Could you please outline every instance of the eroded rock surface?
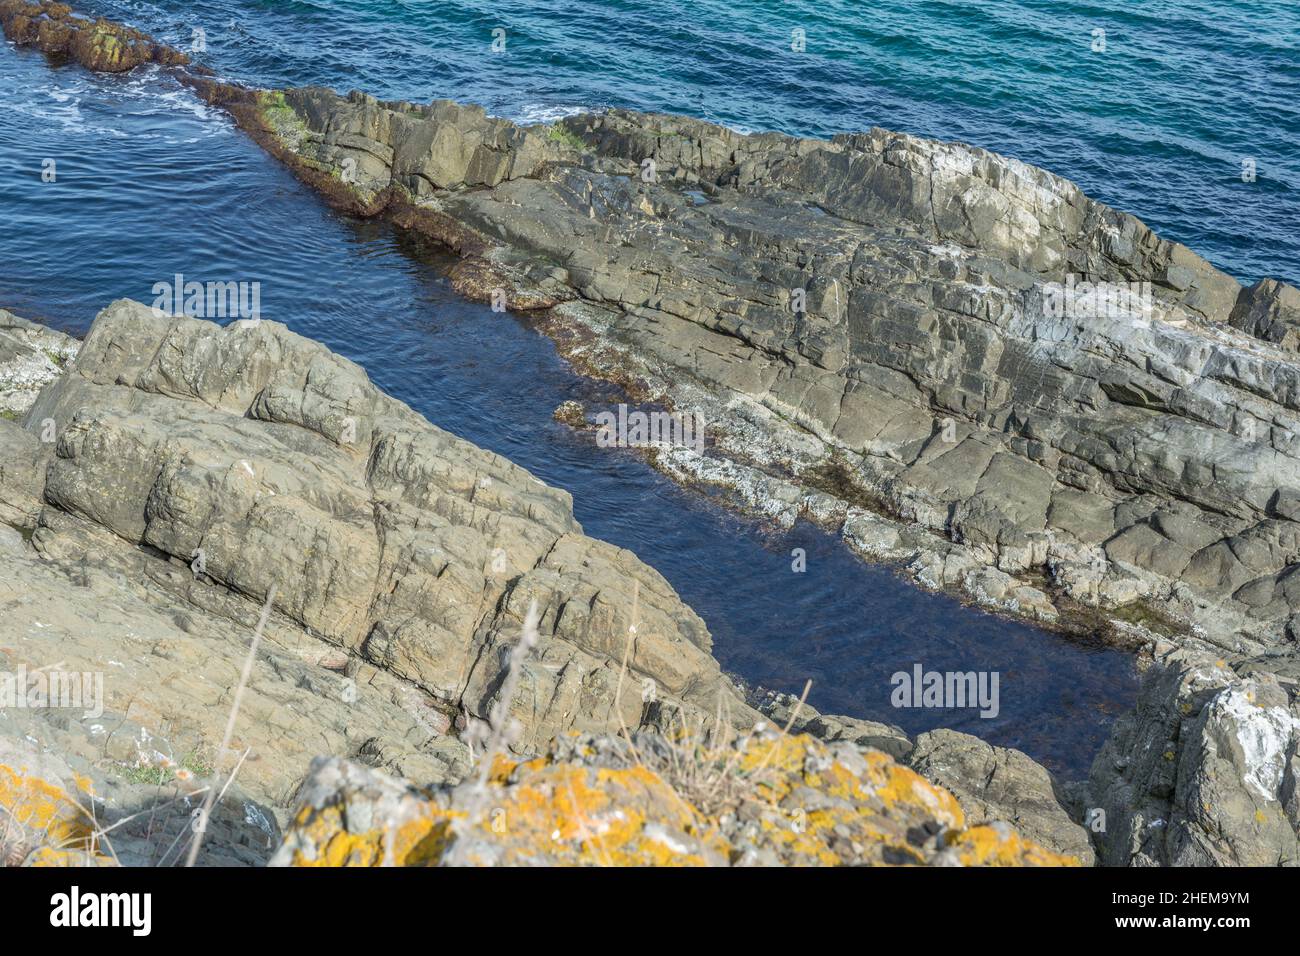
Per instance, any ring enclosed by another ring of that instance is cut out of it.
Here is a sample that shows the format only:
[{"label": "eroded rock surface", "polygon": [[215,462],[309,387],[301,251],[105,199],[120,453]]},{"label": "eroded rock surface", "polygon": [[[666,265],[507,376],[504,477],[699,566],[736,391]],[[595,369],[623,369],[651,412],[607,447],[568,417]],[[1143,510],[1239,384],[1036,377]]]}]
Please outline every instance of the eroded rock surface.
[{"label": "eroded rock surface", "polygon": [[532,601],[540,607],[543,641],[528,661],[510,711],[524,729],[515,746],[534,749],[566,729],[613,730],[681,709],[751,715],[711,656],[708,630],[662,578],[627,551],[583,536],[566,493],[548,487],[519,467],[442,431],[372,386],[361,368],[274,323],[240,323],[224,328],[194,319],[161,317],[142,305],[122,300],[99,315],[68,374],[45,390],[25,420],[55,442],[5,432],[6,460],[45,454],[46,468],[0,473],[17,486],[10,507],[24,515],[40,500],[31,540],[40,557],[67,565],[89,563],[170,593],[179,603],[246,625],[274,585],[275,626],[360,684],[380,673],[409,693],[411,710],[441,732],[486,718],[500,688],[503,665]]}]

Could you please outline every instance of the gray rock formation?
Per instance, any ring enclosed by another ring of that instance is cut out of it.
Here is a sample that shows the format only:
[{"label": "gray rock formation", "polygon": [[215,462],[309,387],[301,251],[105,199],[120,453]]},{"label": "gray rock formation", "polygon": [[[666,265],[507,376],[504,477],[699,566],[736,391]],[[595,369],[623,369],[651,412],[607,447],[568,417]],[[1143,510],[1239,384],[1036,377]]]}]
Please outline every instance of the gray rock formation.
[{"label": "gray rock formation", "polygon": [[[736,715],[747,712],[709,653],[709,632],[662,578],[626,551],[586,537],[572,515],[569,497],[496,455],[454,438],[373,387],[361,368],[274,323],[240,323],[224,328],[197,320],[157,316],[145,306],[122,300],[99,315],[70,373],[42,393],[26,422],[53,422],[58,441],[47,469],[33,542],[40,555],[68,563],[94,556],[220,617],[244,621],[275,585],[277,621],[332,649],[341,662],[394,676],[430,709],[462,722],[485,718],[499,689],[505,657],[533,600],[541,608],[543,641],[531,657],[510,711],[524,727],[516,746],[526,751],[571,728],[610,730],[683,705],[714,713],[721,695]],[[629,648],[624,694],[616,694],[624,648]]]},{"label": "gray rock formation", "polygon": [[[562,301],[557,324],[594,329],[605,374],[639,378],[681,407],[702,412],[729,463],[683,451],[662,461],[672,473],[732,484],[784,521],[809,511],[845,526],[872,510],[894,521],[885,543],[926,584],[959,588],[988,605],[1053,622],[1062,599],[1134,617],[1150,606],[1228,648],[1277,644],[1300,601],[1291,583],[1297,555],[1299,371],[1288,335],[1297,292],[1274,282],[1247,289],[1182,246],[1161,239],[1135,218],[1092,201],[1065,179],[983,150],[877,130],[818,142],[770,134],[745,136],[701,121],[620,111],[572,117],[553,127],[520,127],[449,102],[419,106],[313,89],[287,90],[263,111],[285,156],[302,174],[323,175],[369,209],[388,207],[402,223],[441,239],[467,259],[452,277],[471,295],[500,291],[519,309]],[[795,479],[783,485],[749,465],[788,465]],[[838,508],[809,497],[809,491],[839,499]]]},{"label": "gray rock formation", "polygon": [[978,738],[951,730],[941,729],[920,735],[906,760],[907,765],[926,778],[952,792],[963,808],[971,825],[1002,821],[1014,825],[1019,832],[1054,851],[1074,856],[1090,866],[1094,861],[1095,855],[1086,830],[1065,811],[1056,780],[1049,772],[1019,751],[991,746]]},{"label": "gray rock formation", "polygon": [[[733,486],[741,502],[785,524],[801,514],[842,528],[846,541],[872,559],[898,561],[926,586],[960,588],[982,604],[1052,623],[1078,605],[1096,606],[1145,639],[1169,622],[1193,631],[1161,650],[1136,712],[1121,719],[1086,788],[1103,864],[1294,863],[1297,859],[1297,658],[1300,471],[1296,469],[1298,292],[1270,279],[1249,288],[1049,173],[979,149],[877,130],[820,141],[738,133],[695,120],[617,111],[524,128],[448,102],[419,106],[315,89],[249,92],[192,73],[186,78],[333,201],[366,215],[383,211],[462,255],[451,279],[466,295],[504,295],[511,309],[555,309],[542,320],[580,367],[632,384],[710,422],[711,453],[671,448],[656,459],[671,475]],[[0,552],[10,568],[4,607],[34,661],[111,662],[109,647],[137,650],[110,684],[106,713],[135,740],[208,744],[221,723],[258,604],[275,586],[274,618],[248,692],[247,752],[266,759],[240,776],[251,797],[282,807],[296,763],[310,751],[338,754],[424,782],[458,778],[474,730],[501,694],[504,660],[533,599],[542,610],[542,640],[508,706],[521,725],[516,750],[537,749],[556,732],[652,723],[678,711],[756,719],[710,658],[707,630],[660,577],[627,553],[582,536],[566,497],[503,460],[445,434],[373,388],[359,368],[271,323],[217,328],[119,302],[100,317],[72,371],[46,387],[18,430],[10,421],[71,354],[31,342],[33,329],[0,313],[0,486]],[[942,732],[919,740],[909,759],[962,794],[976,817],[1013,818],[1056,846],[1080,842],[1049,777],[1020,756]],[[87,761],[113,754],[121,735],[53,721],[0,729]],[[892,727],[807,713],[798,728],[906,754],[912,745]],[[6,32],[30,44],[28,15],[17,0],[6,3]],[[248,816],[218,846],[249,848]],[[128,69],[113,61],[68,47],[91,68]],[[59,599],[65,581],[87,590],[86,601]]]},{"label": "gray rock formation", "polygon": [[[6,677],[44,669],[70,675],[97,675],[102,695],[99,708],[84,699],[75,707],[5,709],[0,736],[31,739],[44,750],[77,765],[80,772],[128,780],[148,775],[171,782],[174,770],[213,768],[228,772],[240,752],[250,750],[236,780],[249,798],[274,807],[285,806],[309,762],[321,752],[347,754],[371,764],[435,779],[459,776],[469,764],[466,746],[452,737],[428,697],[409,684],[359,662],[350,666],[334,647],[281,620],[271,627],[245,689],[231,754],[217,753],[252,636],[255,613],[238,620],[206,614],[153,583],[192,576],[188,568],[140,556],[102,534],[87,537],[77,557],[43,554],[24,544],[4,554],[0,598],[6,638],[0,652],[0,670]],[[119,808],[130,801],[101,785],[101,794]]]},{"label": "gray rock formation", "polygon": [[1300,756],[1300,663],[1294,655],[1223,659],[1208,648],[1162,646],[1146,678],[1136,710],[1121,717],[1092,770],[1089,783],[1090,812],[1105,825],[1095,836],[1100,864],[1109,865],[1249,865],[1253,866],[1300,865]]},{"label": "gray rock formation", "polygon": [[1264,279],[1252,287],[1243,291],[1229,319],[1233,326],[1250,335],[1278,344],[1289,351],[1300,351],[1300,290],[1272,279]]}]

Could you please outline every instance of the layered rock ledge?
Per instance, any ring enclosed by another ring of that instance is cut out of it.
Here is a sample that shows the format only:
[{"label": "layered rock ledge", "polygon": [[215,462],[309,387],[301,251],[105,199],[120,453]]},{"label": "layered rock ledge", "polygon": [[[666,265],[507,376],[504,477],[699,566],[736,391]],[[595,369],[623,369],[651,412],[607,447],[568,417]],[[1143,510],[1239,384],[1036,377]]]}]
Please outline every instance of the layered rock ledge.
[{"label": "layered rock ledge", "polygon": [[[1295,289],[1269,279],[1250,289],[1051,174],[981,150],[876,130],[827,142],[737,133],[693,120],[617,111],[525,128],[446,101],[423,107],[313,89],[269,93],[224,85],[199,68],[181,75],[337,206],[423,231],[463,257],[451,278],[463,292],[535,312],[579,366],[703,415],[714,426],[707,456],[668,448],[657,461],[682,479],[730,485],[745,504],[786,523],[803,514],[835,526],[867,557],[904,562],[922,584],[959,587],[981,603],[1063,625],[1091,606],[1156,648],[1138,710],[1122,719],[1087,784],[1064,791],[1015,755],[954,734],[909,741],[885,727],[804,713],[802,725],[830,738],[883,747],[964,794],[970,819],[1015,819],[1041,839],[1077,847],[1083,818],[1103,863],[1296,863],[1300,727],[1291,583],[1295,564]],[[336,753],[426,784],[463,777],[474,729],[495,703],[511,633],[534,596],[545,607],[542,648],[510,708],[522,717],[522,750],[553,752],[556,731],[612,732],[619,718],[652,729],[669,713],[713,712],[719,699],[739,727],[755,718],[708,656],[707,632],[651,570],[580,534],[561,492],[535,488],[519,469],[443,434],[371,388],[355,366],[272,325],[221,330],[118,303],[85,363],[46,389],[21,430],[0,419],[0,500],[18,575],[100,589],[161,634],[158,594],[170,595],[205,641],[184,639],[186,660],[217,646],[227,676],[215,698],[190,686],[167,706],[189,733],[214,727],[259,600],[274,582],[281,591],[264,659],[269,732],[264,771],[240,776],[254,798],[285,806],[286,754]],[[1153,307],[1147,314],[1054,314],[1042,300],[1068,280],[1151,283]],[[633,672],[663,691],[650,708],[617,693],[631,605],[662,628],[664,658],[637,637]],[[17,18],[64,20],[61,7],[5,2],[0,21],[16,43],[42,45]],[[521,558],[504,584],[476,561],[488,546],[518,536]],[[324,702],[329,674],[368,708],[363,720]],[[549,766],[546,759],[495,783],[508,787]],[[54,51],[96,67],[81,43]],[[299,726],[295,705],[310,700],[320,710]],[[129,722],[136,699],[111,701]],[[324,727],[321,746],[296,736]]]},{"label": "layered rock ledge", "polygon": [[[836,525],[868,555],[903,561],[926,584],[960,586],[983,603],[1054,622],[1072,605],[1093,606],[1129,619],[1147,612],[1202,629],[1208,639],[1229,648],[1291,641],[1297,547],[1297,388],[1300,366],[1277,330],[1296,322],[1295,289],[1268,281],[1248,290],[1183,247],[1159,238],[1138,220],[1090,200],[1065,179],[982,150],[876,130],[823,142],[769,134],[746,136],[696,120],[619,111],[567,118],[552,128],[522,127],[449,102],[420,106],[303,88],[263,97],[262,116],[297,169],[327,175],[362,208],[386,208],[466,257],[452,276],[469,295],[500,291],[519,309],[560,302],[551,321],[596,335],[573,349],[601,374],[641,381],[646,390],[712,422],[715,447],[708,455],[677,447],[659,455],[661,466],[685,478],[737,486],[753,506],[787,522],[802,513]],[[1083,283],[1150,283],[1152,310],[1081,315],[1075,298],[1057,315],[1043,300],[1073,278]]]},{"label": "layered rock ledge", "polygon": [[[558,732],[639,726],[648,710],[714,714],[720,701],[741,720],[753,716],[711,658],[709,631],[660,575],[624,550],[585,536],[572,514],[571,499],[508,461],[448,434],[376,389],[360,367],[273,322],[240,322],[224,328],[192,318],[159,316],[143,305],[122,299],[99,315],[69,372],[45,389],[26,415],[27,432],[7,426],[3,438],[47,465],[26,476],[36,484],[8,497],[39,504],[30,537],[37,554],[59,562],[113,567],[216,616],[242,622],[276,588],[273,606],[280,644],[308,640],[330,659],[358,661],[357,684],[368,684],[376,669],[396,676],[430,711],[431,726],[486,718],[501,683],[504,649],[515,641],[530,604],[537,603],[543,640],[528,664],[513,710],[525,729],[519,747],[543,744]],[[625,656],[627,693],[618,701],[619,662]]]}]

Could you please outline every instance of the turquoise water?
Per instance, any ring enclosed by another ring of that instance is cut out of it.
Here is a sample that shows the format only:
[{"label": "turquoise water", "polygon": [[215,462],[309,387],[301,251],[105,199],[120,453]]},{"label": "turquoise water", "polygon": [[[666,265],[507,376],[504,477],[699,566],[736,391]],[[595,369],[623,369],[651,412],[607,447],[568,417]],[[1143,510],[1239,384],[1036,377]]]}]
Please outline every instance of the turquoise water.
[{"label": "turquoise water", "polygon": [[[121,295],[150,301],[152,284],[173,274],[261,281],[263,313],[362,362],[377,383],[449,430],[509,457],[574,494],[576,513],[589,533],[629,548],[662,572],[709,624],[722,665],[750,680],[796,693],[810,677],[817,708],[900,723],[910,733],[947,725],[1017,748],[1074,779],[1083,774],[1117,714],[1132,705],[1136,683],[1130,658],[961,607],[857,560],[832,536],[802,525],[787,533],[739,517],[705,497],[681,490],[630,455],[605,451],[550,420],[551,409],[566,399],[609,403],[619,396],[572,373],[542,336],[522,322],[458,300],[438,275],[439,255],[380,225],[336,215],[230,125],[157,69],[112,78],[48,64],[38,53],[0,51],[0,305],[82,333],[102,305]],[[1148,4],[1139,16],[1112,4],[963,3],[695,4],[237,3],[95,2],[82,8],[126,20],[180,45],[202,26],[209,42],[202,59],[224,76],[263,86],[317,83],[412,99],[460,98],[517,119],[540,120],[580,108],[615,105],[691,113],[740,127],[825,135],[875,124],[986,145],[1077,179],[1092,193],[1139,215],[1244,280],[1267,274],[1299,279],[1297,15],[1274,3],[1250,5],[1233,18],[1213,14],[1207,5]],[[999,670],[1003,713],[987,722],[969,712],[893,710],[889,675],[916,662],[934,670]],[[1258,182],[1241,183],[1238,160],[1248,153],[1258,160]],[[1105,55],[1088,50],[1094,23],[1108,30]],[[807,53],[788,51],[793,28],[806,30]],[[58,160],[58,183],[40,182],[45,158]],[[790,552],[807,550],[808,572],[792,574]],[[506,53],[491,53],[491,30],[507,29]]]},{"label": "turquoise water", "polygon": [[[743,128],[823,136],[877,126],[980,145],[1030,162],[1077,181],[1091,195],[1143,218],[1158,231],[1189,246],[1244,282],[1270,275],[1300,283],[1300,4],[1292,0],[1065,0],[839,0],[526,2],[522,0],[309,0],[199,3],[96,0],[84,7],[130,21],[187,48],[195,26],[206,30],[208,51],[198,57],[224,75],[262,86],[318,84],[419,101],[442,97],[478,102],[500,115],[537,120],[582,107],[614,105],[691,114]],[[491,53],[492,30],[506,30],[505,53]],[[1255,160],[1256,182],[1241,182],[1242,159]],[[1093,30],[1105,30],[1106,52],[1093,52]],[[805,31],[806,52],[790,49],[795,29]]]}]

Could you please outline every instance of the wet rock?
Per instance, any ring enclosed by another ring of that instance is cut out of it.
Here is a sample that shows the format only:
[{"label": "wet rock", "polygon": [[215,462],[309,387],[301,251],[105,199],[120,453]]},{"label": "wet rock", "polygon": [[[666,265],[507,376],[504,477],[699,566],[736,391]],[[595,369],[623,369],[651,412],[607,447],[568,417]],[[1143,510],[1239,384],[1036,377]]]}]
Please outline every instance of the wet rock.
[{"label": "wet rock", "polygon": [[585,408],[580,402],[569,400],[562,403],[553,411],[553,420],[577,429],[585,429],[588,425]]},{"label": "wet rock", "polygon": [[113,73],[126,72],[142,64],[184,65],[190,62],[187,55],[154,41],[144,33],[105,19],[92,20],[73,13],[66,4],[44,0],[29,3],[24,0],[0,0],[0,25],[6,37],[19,46],[31,46],[51,55],[68,57],[92,70]]}]

